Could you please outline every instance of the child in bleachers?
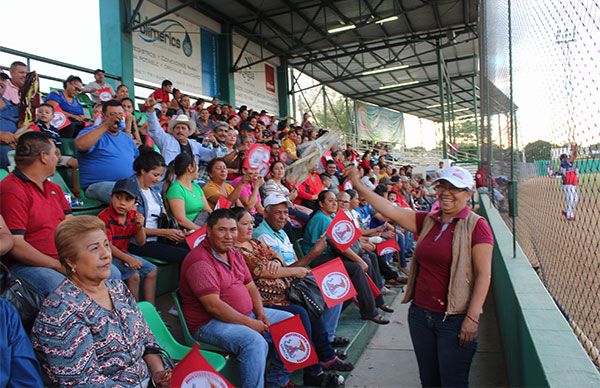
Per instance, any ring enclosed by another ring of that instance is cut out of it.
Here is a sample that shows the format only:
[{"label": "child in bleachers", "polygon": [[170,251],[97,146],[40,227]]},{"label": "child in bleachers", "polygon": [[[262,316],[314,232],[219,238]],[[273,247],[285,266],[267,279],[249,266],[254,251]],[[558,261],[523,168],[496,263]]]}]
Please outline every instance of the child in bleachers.
[{"label": "child in bleachers", "polygon": [[78,161],[75,157],[60,154],[60,149],[62,142],[59,131],[51,124],[54,116],[54,107],[47,103],[43,103],[37,108],[36,115],[36,121],[30,125],[25,131],[20,131],[18,134],[19,136],[31,130],[44,132],[51,137],[55,144],[59,155],[58,167],[67,167],[73,169],[72,178],[72,191],[75,196],[79,197],[80,189],[78,175]]},{"label": "child in bleachers", "polygon": [[112,192],[110,206],[97,216],[105,223],[107,235],[110,242],[114,265],[121,271],[121,279],[125,281],[135,299],[139,301],[139,291],[140,283],[143,283],[145,301],[155,304],[155,296],[157,276],[157,266],[142,258],[128,253],[129,242],[132,238],[136,238],[136,244],[140,246],[146,244],[146,234],[144,230],[144,216],[136,211],[137,188],[125,178],[116,182]]}]

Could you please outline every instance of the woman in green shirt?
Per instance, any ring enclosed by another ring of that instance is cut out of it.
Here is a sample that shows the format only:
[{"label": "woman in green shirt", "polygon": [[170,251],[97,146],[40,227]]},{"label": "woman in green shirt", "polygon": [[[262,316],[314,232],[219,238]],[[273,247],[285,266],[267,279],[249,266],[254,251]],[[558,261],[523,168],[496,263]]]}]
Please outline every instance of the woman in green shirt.
[{"label": "woman in green shirt", "polygon": [[182,229],[193,230],[199,229],[203,225],[205,218],[201,216],[203,211],[210,213],[212,210],[208,203],[201,187],[193,181],[198,178],[198,167],[193,157],[184,152],[178,155],[169,165],[169,171],[163,189],[164,197],[168,201],[165,205]]}]

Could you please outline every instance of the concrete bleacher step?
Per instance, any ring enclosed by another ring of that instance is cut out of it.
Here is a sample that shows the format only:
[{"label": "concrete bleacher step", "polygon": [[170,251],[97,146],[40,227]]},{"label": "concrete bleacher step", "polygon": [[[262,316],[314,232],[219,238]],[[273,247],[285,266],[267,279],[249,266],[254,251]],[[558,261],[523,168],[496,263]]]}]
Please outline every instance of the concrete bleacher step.
[{"label": "concrete bleacher step", "polygon": [[[350,339],[350,344],[345,348],[337,348],[346,352],[348,356],[346,360],[355,364],[361,356],[367,345],[380,326],[374,322],[361,320],[359,309],[354,303],[350,303],[343,311],[341,315],[336,333],[337,336],[345,337]],[[390,295],[384,296],[385,304],[390,305],[400,293],[398,288],[391,289],[396,293]],[[296,371],[291,376],[291,380],[298,385],[302,385],[302,371]],[[337,372],[346,378],[350,373]]]}]

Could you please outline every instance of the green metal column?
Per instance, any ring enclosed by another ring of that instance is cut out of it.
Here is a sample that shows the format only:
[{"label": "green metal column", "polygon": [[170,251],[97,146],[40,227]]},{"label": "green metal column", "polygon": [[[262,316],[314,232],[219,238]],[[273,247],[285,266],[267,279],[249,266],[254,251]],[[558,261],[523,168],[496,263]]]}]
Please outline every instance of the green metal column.
[{"label": "green metal column", "polygon": [[99,2],[102,65],[104,70],[108,73],[119,75],[122,81],[129,89],[132,96],[134,93],[134,78],[133,55],[132,34],[125,31],[124,27],[129,20],[131,11],[129,7],[126,8],[125,2],[118,0],[103,0]]},{"label": "green metal column", "polygon": [[280,117],[286,117],[290,115],[289,92],[288,63],[287,59],[282,57],[280,60],[280,64],[277,68],[277,85],[279,105],[279,113]]},{"label": "green metal column", "polygon": [[233,65],[232,40],[232,26],[223,22],[222,27],[222,31],[219,37],[218,62],[218,81],[219,99],[235,107],[235,99],[234,76],[231,70]]},{"label": "green metal column", "polygon": [[297,123],[297,118],[296,111],[297,113],[296,101],[295,86],[294,88],[295,83],[294,80],[293,69],[289,68],[289,73],[288,83],[291,79],[290,97],[291,95],[291,106],[292,110],[291,115],[295,120]]},{"label": "green metal column", "polygon": [[328,128],[328,124],[327,107],[327,97],[326,93],[325,86],[322,87],[323,99],[323,112],[324,122],[323,124],[324,128]]},{"label": "green metal column", "polygon": [[440,43],[438,38],[436,42],[436,54],[437,62],[438,80],[438,84],[440,107],[440,115],[442,126],[442,132],[443,142],[442,146],[443,158],[447,160],[447,152],[446,131],[444,111],[444,82],[443,78],[444,76],[442,70]]},{"label": "green metal column", "polygon": [[450,136],[450,141],[453,146],[456,142],[455,114],[454,113],[454,102],[451,81],[448,77],[446,80],[447,84],[448,106],[449,124]]},{"label": "green metal column", "polygon": [[478,104],[477,100],[476,89],[475,76],[473,76],[471,80],[472,84],[472,95],[473,101],[474,119],[476,139],[477,154],[477,158],[480,162],[481,160],[481,154],[479,133],[478,116]]}]

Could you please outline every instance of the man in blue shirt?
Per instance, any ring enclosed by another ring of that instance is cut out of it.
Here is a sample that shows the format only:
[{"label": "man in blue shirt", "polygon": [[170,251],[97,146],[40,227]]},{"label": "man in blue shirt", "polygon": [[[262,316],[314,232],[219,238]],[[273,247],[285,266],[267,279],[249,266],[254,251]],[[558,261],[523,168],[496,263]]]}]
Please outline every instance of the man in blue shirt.
[{"label": "man in blue shirt", "polygon": [[322,253],[327,246],[325,236],[317,240],[308,253],[298,260],[295,253],[293,245],[288,236],[283,229],[289,219],[289,207],[291,204],[287,198],[278,193],[271,193],[264,199],[264,218],[260,225],[253,231],[253,237],[275,250],[284,260],[286,266],[307,266],[317,257]]},{"label": "man in blue shirt", "polygon": [[3,73],[0,73],[0,168],[7,169],[9,165],[7,154],[16,144],[16,138],[14,134],[17,130],[18,114],[18,106],[14,104],[4,97],[4,92],[6,89],[6,83],[9,78],[7,74]]},{"label": "man in blue shirt", "polygon": [[79,163],[81,187],[85,190],[86,196],[109,204],[112,189],[116,181],[127,178],[133,175],[133,162],[139,153],[132,139],[123,130],[123,109],[120,101],[111,100],[103,103],[102,110],[102,120],[100,124],[82,130],[75,140],[75,147],[78,152],[77,157]]}]

